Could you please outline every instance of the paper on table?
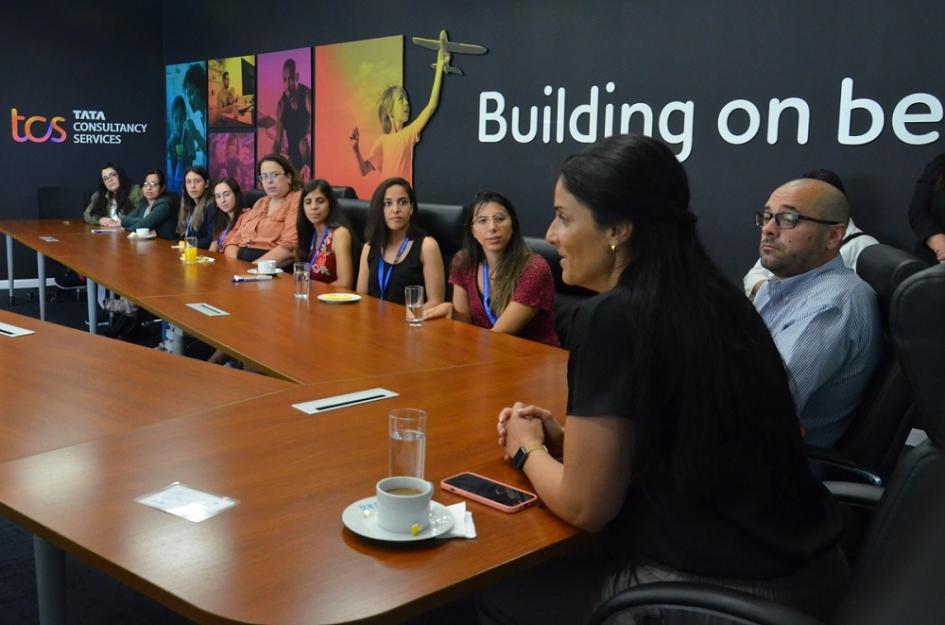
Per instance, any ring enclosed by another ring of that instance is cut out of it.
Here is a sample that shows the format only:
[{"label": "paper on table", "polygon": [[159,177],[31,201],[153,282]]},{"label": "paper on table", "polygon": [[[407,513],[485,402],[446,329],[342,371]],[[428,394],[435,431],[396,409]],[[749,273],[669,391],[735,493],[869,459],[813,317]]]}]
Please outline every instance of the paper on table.
[{"label": "paper on table", "polygon": [[180,517],[192,522],[200,522],[238,504],[238,500],[201,491],[192,488],[178,482],[174,482],[161,490],[136,498],[135,501]]},{"label": "paper on table", "polygon": [[463,538],[472,539],[477,537],[476,529],[471,512],[467,511],[465,501],[445,507],[453,515],[454,522],[452,528],[447,532],[443,534],[440,538]]}]

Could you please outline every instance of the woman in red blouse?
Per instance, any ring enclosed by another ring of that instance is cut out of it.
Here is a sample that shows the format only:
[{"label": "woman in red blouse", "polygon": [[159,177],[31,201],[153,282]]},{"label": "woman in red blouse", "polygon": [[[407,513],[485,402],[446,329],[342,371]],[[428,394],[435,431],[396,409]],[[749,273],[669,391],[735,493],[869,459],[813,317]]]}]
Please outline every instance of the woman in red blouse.
[{"label": "woman in red blouse", "polygon": [[521,233],[519,221],[512,203],[498,192],[482,191],[476,195],[469,209],[463,250],[455,256],[448,281],[453,285],[452,303],[444,303],[429,310],[424,318],[448,317],[500,332],[556,346],[560,344],[555,331],[554,309],[554,283],[550,269],[542,257],[528,250]]},{"label": "woman in red blouse", "polygon": [[353,235],[351,226],[340,207],[330,184],[325,179],[317,179],[306,183],[302,191],[296,226],[298,242],[296,253],[297,260],[307,262],[311,265],[311,278],[315,280],[350,289],[354,286],[354,274],[352,248]]}]

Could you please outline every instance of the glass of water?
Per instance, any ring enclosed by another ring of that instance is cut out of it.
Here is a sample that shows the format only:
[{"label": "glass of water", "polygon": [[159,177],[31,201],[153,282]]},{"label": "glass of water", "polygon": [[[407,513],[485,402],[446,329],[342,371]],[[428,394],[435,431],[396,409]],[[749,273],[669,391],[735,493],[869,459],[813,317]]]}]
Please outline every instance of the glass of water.
[{"label": "glass of water", "polygon": [[389,476],[410,476],[422,479],[424,475],[426,422],[427,414],[424,410],[412,408],[400,408],[392,410],[389,414]]},{"label": "glass of water", "polygon": [[419,285],[405,286],[406,323],[411,326],[423,326],[424,287]]},{"label": "glass of water", "polygon": [[293,264],[293,272],[295,284],[295,299],[308,300],[310,291],[311,265],[306,262],[297,262]]}]

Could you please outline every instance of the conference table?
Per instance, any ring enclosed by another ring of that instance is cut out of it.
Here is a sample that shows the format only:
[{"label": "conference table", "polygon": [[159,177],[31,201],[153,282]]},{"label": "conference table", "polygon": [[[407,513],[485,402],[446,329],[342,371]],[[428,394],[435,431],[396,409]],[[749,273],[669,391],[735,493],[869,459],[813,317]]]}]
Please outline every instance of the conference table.
[{"label": "conference table", "polygon": [[[122,233],[91,235],[86,229],[56,232],[56,243],[39,239],[52,229],[0,221],[0,231],[59,261],[271,376],[240,372],[8,314],[0,315],[0,321],[35,330],[37,334],[0,341],[0,357],[5,366],[28,345],[33,368],[53,358],[66,376],[50,395],[43,392],[49,381],[26,372],[2,389],[17,405],[16,418],[3,414],[0,432],[17,443],[0,455],[0,513],[37,535],[37,566],[45,570],[45,623],[61,619],[58,554],[67,551],[198,623],[296,623],[401,622],[579,545],[583,535],[539,506],[511,515],[469,501],[479,537],[428,540],[405,545],[369,540],[345,528],[340,517],[346,506],[373,494],[376,481],[387,474],[387,412],[395,407],[419,407],[428,411],[426,477],[436,485],[434,500],[447,505],[463,500],[438,488],[439,480],[459,471],[475,471],[525,489],[528,481],[503,460],[496,442],[495,414],[515,400],[540,404],[563,416],[566,402],[566,352],[444,319],[408,328],[403,307],[366,297],[354,305],[324,305],[313,296],[337,289],[314,283],[310,301],[295,301],[291,279],[234,284],[229,280],[249,265],[219,257],[211,265],[183,266],[167,241],[130,241]],[[193,523],[137,503],[134,499],[175,482],[238,500],[239,504],[203,522]],[[310,416],[292,404],[379,387],[397,395]],[[207,302],[231,314],[207,317],[186,304]],[[34,422],[67,424],[65,428],[34,428]],[[83,407],[73,415],[67,409],[72,400]]]}]

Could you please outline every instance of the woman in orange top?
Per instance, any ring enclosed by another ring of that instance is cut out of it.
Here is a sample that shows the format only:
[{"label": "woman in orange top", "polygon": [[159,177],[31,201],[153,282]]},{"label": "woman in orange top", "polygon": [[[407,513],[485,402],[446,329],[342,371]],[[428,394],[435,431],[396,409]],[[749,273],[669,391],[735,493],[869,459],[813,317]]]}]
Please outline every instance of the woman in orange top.
[{"label": "woman in orange top", "polygon": [[300,197],[301,182],[297,172],[290,162],[281,155],[271,154],[262,157],[257,166],[257,177],[267,195],[259,199],[250,210],[241,214],[223,243],[223,251],[226,256],[246,261],[273,260],[280,266],[292,262],[297,245],[296,221]]}]

